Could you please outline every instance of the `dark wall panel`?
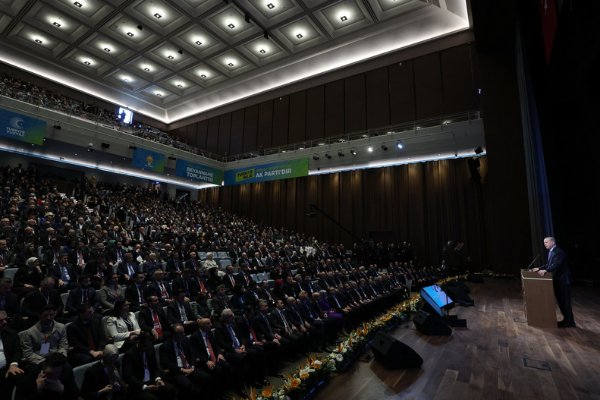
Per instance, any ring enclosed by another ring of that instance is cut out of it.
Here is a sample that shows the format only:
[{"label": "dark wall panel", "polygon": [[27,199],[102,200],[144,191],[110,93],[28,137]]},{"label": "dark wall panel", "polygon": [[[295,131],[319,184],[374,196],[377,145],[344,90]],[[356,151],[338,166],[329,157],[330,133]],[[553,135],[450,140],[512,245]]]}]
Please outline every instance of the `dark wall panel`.
[{"label": "dark wall panel", "polygon": [[450,114],[472,110],[474,107],[473,94],[474,94],[469,50],[469,44],[464,45],[445,50],[441,52],[443,86],[444,104],[444,114]]},{"label": "dark wall panel", "polygon": [[390,124],[390,113],[388,68],[384,67],[366,73],[366,105],[367,127],[369,129],[386,126]]},{"label": "dark wall panel", "polygon": [[244,119],[244,109],[233,111],[232,116],[231,132],[230,153],[231,155],[235,155],[241,153],[243,148]]},{"label": "dark wall panel", "polygon": [[228,113],[220,116],[220,120],[219,127],[218,144],[218,148],[217,152],[222,155],[223,155],[229,151],[230,142],[231,134],[231,124],[232,114]]},{"label": "dark wall panel", "polygon": [[340,80],[329,83],[325,85],[325,136],[334,136],[344,134],[344,81]]},{"label": "dark wall panel", "polygon": [[394,125],[415,120],[416,116],[415,90],[414,81],[414,67],[412,59],[398,64],[389,65],[390,99],[390,113],[391,119],[390,123]]},{"label": "dark wall panel", "polygon": [[295,93],[290,96],[289,126],[289,132],[288,141],[291,143],[295,143],[304,142],[306,138],[306,91],[300,91],[302,92]]},{"label": "dark wall panel", "polygon": [[315,140],[324,137],[325,109],[325,86],[321,85],[307,90],[307,101],[306,124],[306,140]]},{"label": "dark wall panel", "polygon": [[281,146],[289,143],[288,138],[289,107],[289,96],[284,96],[274,100],[274,108],[272,144],[274,146]]},{"label": "dark wall panel", "polygon": [[206,120],[198,122],[197,126],[196,141],[196,146],[201,149],[206,149],[207,138],[208,134],[208,120]]},{"label": "dark wall panel", "polygon": [[268,148],[272,146],[272,139],[273,117],[273,101],[267,101],[259,104],[258,129],[257,140],[257,147]]},{"label": "dark wall panel", "polygon": [[358,74],[344,80],[345,90],[345,106],[344,110],[345,114],[345,133],[366,130],[366,103],[365,74]]},{"label": "dark wall panel", "polygon": [[218,116],[209,119],[208,124],[208,132],[206,148],[209,152],[214,152],[216,153],[218,149],[218,145],[219,127],[220,118]]},{"label": "dark wall panel", "polygon": [[197,132],[198,124],[196,123],[188,126],[187,136],[188,142],[189,145],[196,146],[197,140]]},{"label": "dark wall panel", "polygon": [[246,108],[245,110],[244,127],[243,152],[255,151],[257,148],[256,141],[257,143],[258,116],[258,105],[254,105]]},{"label": "dark wall panel", "polygon": [[439,53],[435,53],[414,59],[415,78],[416,108],[416,116],[417,120],[439,116],[443,114],[443,106],[442,85],[440,65],[440,58]]}]

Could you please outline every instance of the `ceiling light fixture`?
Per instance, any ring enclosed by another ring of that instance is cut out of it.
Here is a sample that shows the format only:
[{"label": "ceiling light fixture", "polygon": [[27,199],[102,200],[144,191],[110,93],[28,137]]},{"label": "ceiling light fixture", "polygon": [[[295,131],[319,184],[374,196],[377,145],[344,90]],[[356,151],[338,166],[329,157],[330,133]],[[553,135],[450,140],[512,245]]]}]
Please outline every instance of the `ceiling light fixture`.
[{"label": "ceiling light fixture", "polygon": [[398,149],[402,149],[403,147],[403,145],[401,141],[399,139],[397,142],[397,147]]},{"label": "ceiling light fixture", "polygon": [[267,4],[267,6],[270,10],[271,9],[275,8],[275,5],[272,3],[268,3],[270,4]]},{"label": "ceiling light fixture", "polygon": [[53,21],[53,25],[59,28],[61,27],[61,24],[55,21],[54,23]]},{"label": "ceiling light fixture", "polygon": [[320,159],[319,155],[316,153],[314,153],[313,156],[313,160],[315,160],[315,161]]},{"label": "ceiling light fixture", "polygon": [[327,159],[331,159],[331,155],[329,151],[327,151],[325,155],[325,156]]},{"label": "ceiling light fixture", "polygon": [[234,64],[230,62],[229,64],[228,62],[228,66],[230,67],[233,67],[234,65]]},{"label": "ceiling light fixture", "polygon": [[205,78],[208,76],[205,74],[201,74],[200,76],[201,78]]},{"label": "ceiling light fixture", "polygon": [[171,55],[167,55],[169,56],[167,58],[172,60],[173,59],[175,58]]},{"label": "ceiling light fixture", "polygon": [[374,151],[373,150],[372,146],[368,146],[368,151],[370,152]]},{"label": "ceiling light fixture", "polygon": [[181,55],[183,55],[183,50],[179,49],[181,50],[178,50],[178,53]]},{"label": "ceiling light fixture", "polygon": [[230,23],[227,25],[230,29],[234,29],[235,27],[236,26],[232,23]]},{"label": "ceiling light fixture", "polygon": [[39,44],[40,44],[44,43],[39,39],[35,39],[35,42]]},{"label": "ceiling light fixture", "polygon": [[106,52],[110,52],[112,50],[108,48],[106,48],[102,49]]},{"label": "ceiling light fixture", "polygon": [[381,146],[381,147],[383,151],[387,151],[388,149],[385,143],[384,142]]},{"label": "ceiling light fixture", "polygon": [[158,97],[162,97],[162,94],[161,93],[157,93],[156,94]]},{"label": "ceiling light fixture", "polygon": [[357,153],[356,148],[353,147],[350,151],[350,152],[354,157]]},{"label": "ceiling light fixture", "polygon": [[125,81],[123,82],[129,82],[129,79],[127,78],[122,79]]},{"label": "ceiling light fixture", "polygon": [[178,89],[179,88],[183,88],[183,85],[179,84],[177,84]]},{"label": "ceiling light fixture", "polygon": [[304,37],[303,36],[301,33],[299,33],[295,35],[297,36],[296,37],[300,39]]},{"label": "ceiling light fixture", "polygon": [[134,37],[134,34],[131,32],[127,32],[127,35],[130,37]]},{"label": "ceiling light fixture", "polygon": [[154,16],[155,17],[158,19],[162,18],[162,15],[158,14],[160,13],[155,13]]},{"label": "ceiling light fixture", "polygon": [[76,1],[75,0],[74,5],[77,6],[79,8],[83,7],[82,6],[82,4],[80,2]]},{"label": "ceiling light fixture", "polygon": [[84,60],[84,64],[88,65],[92,64],[90,62],[86,60],[85,62]]},{"label": "ceiling light fixture", "polygon": [[196,41],[195,44],[199,46],[203,44],[202,43],[201,41]]},{"label": "ceiling light fixture", "polygon": [[143,26],[141,24],[136,27],[140,30],[143,30]]},{"label": "ceiling light fixture", "polygon": [[338,156],[340,157],[344,157],[344,154],[342,150],[340,149],[338,152]]},{"label": "ceiling light fixture", "polygon": [[341,18],[341,21],[345,22],[343,21],[347,21],[348,18],[344,15],[345,16],[341,16],[340,20]]},{"label": "ceiling light fixture", "polygon": [[260,53],[261,53],[265,54],[266,52],[266,50],[264,49],[260,49]]}]

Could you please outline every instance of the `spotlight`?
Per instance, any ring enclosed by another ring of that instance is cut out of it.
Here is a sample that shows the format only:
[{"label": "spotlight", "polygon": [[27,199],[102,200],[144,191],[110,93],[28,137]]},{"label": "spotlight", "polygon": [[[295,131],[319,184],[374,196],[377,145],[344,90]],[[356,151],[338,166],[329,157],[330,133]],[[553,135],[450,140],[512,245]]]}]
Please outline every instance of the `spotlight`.
[{"label": "spotlight", "polygon": [[344,155],[343,151],[340,149],[338,152],[338,156],[341,157],[345,156]]},{"label": "spotlight", "polygon": [[357,153],[356,148],[353,147],[350,151],[350,152],[354,157]]},{"label": "spotlight", "polygon": [[106,148],[106,149],[110,148],[110,144],[108,143],[102,143],[101,146],[102,148]]},{"label": "spotlight", "polygon": [[477,154],[479,154],[483,153],[483,151],[482,147],[478,146],[480,147],[478,147],[473,151]]},{"label": "spotlight", "polygon": [[61,127],[59,122],[56,122],[53,126],[54,129],[57,130],[61,130]]},{"label": "spotlight", "polygon": [[315,161],[320,159],[319,155],[316,153],[314,153],[313,156],[313,160],[315,160]]},{"label": "spotlight", "polygon": [[374,151],[373,150],[372,146],[368,146],[368,151],[370,152]]},{"label": "spotlight", "polygon": [[385,143],[384,142],[381,146],[381,147],[383,151],[387,151],[388,149]]},{"label": "spotlight", "polygon": [[402,149],[403,147],[403,145],[401,141],[399,139],[397,142],[397,147],[398,149]]},{"label": "spotlight", "polygon": [[92,142],[91,141],[88,145],[88,148],[93,148],[93,146],[94,146]]},{"label": "spotlight", "polygon": [[129,149],[135,150],[138,148],[134,145],[136,144],[131,144],[129,147]]},{"label": "spotlight", "polygon": [[172,153],[168,158],[169,160],[173,160],[173,161],[177,160],[177,159]]},{"label": "spotlight", "polygon": [[325,156],[327,159],[331,159],[331,155],[329,151],[327,151],[325,155]]}]

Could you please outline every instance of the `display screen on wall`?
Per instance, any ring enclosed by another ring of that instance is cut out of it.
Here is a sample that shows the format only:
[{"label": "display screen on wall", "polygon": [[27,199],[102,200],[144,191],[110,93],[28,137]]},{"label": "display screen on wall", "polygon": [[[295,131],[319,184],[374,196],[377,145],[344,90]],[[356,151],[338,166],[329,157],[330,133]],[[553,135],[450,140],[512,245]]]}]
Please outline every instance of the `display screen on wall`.
[{"label": "display screen on wall", "polygon": [[43,145],[46,127],[46,121],[34,118],[6,110],[0,108],[0,136],[1,136],[39,145]]}]

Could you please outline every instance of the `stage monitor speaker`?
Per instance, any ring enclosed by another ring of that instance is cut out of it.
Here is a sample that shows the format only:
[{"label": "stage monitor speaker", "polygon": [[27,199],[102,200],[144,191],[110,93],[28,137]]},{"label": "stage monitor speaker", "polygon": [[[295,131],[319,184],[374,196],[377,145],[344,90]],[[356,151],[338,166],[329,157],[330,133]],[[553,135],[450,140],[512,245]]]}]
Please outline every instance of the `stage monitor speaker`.
[{"label": "stage monitor speaker", "polygon": [[422,365],[423,359],[411,348],[405,344],[399,341],[389,334],[382,332],[378,332],[375,336],[372,342],[371,347],[376,360],[384,365],[387,369],[395,369],[418,368]]},{"label": "stage monitor speaker", "polygon": [[449,336],[452,334],[452,330],[445,322],[442,318],[436,315],[430,314],[423,310],[419,310],[412,320],[419,331],[426,335],[430,335]]}]

